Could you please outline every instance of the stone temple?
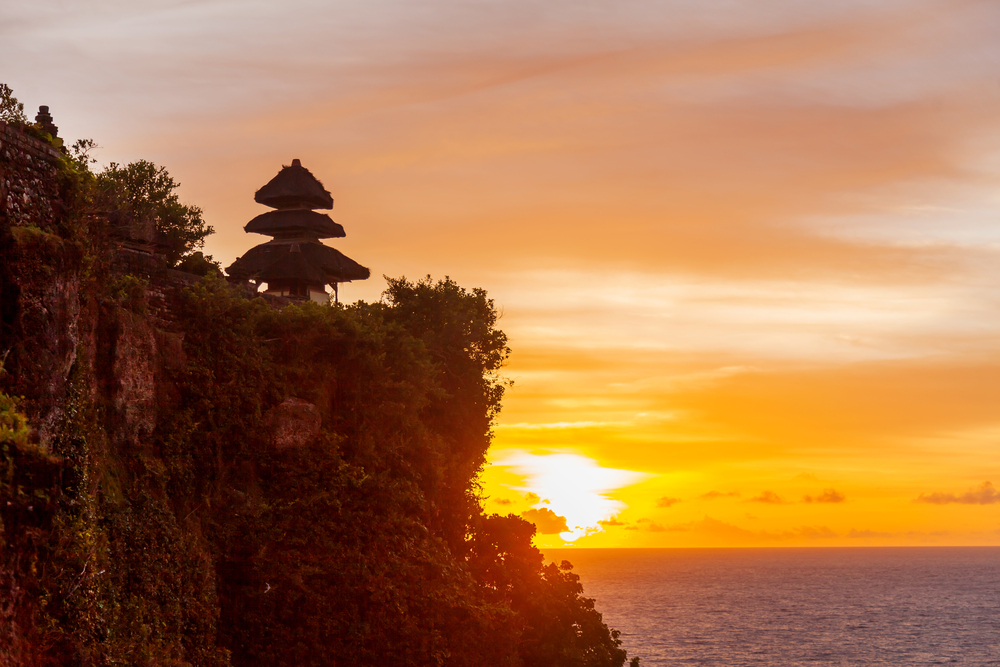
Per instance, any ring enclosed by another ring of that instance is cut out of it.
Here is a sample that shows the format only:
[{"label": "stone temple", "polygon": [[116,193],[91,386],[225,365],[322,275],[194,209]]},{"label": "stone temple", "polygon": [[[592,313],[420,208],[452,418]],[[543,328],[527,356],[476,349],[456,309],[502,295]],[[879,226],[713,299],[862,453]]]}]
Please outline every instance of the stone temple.
[{"label": "stone temple", "polygon": [[320,239],[346,237],[344,228],[316,209],[333,209],[333,197],[298,159],[293,159],[291,166],[284,166],[274,178],[255,193],[255,201],[275,209],[254,217],[244,228],[246,232],[272,236],[271,240],[249,250],[225,270],[233,282],[267,283],[266,294],[299,300],[312,300],[324,304],[330,302],[326,286],[331,286],[336,301],[340,283],[370,278],[370,271],[335,249],[323,244]]}]

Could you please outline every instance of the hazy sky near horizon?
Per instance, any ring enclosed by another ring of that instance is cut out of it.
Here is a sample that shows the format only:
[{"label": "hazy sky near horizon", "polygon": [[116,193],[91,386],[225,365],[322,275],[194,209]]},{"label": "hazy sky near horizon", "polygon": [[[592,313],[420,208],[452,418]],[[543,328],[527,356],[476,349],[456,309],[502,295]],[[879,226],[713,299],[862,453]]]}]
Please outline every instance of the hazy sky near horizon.
[{"label": "hazy sky near horizon", "polygon": [[[64,138],[95,138],[102,164],[145,158],[166,166],[217,231],[206,249],[225,265],[264,239],[241,230],[261,209],[252,193],[295,157],[321,179],[337,201],[332,216],[349,235],[333,244],[380,276],[451,276],[463,285],[485,287],[501,309],[514,352],[507,374],[513,378],[486,476],[487,510],[563,518],[579,546],[703,546],[881,544],[1000,544],[1000,388],[1000,4],[986,1],[890,0],[819,3],[802,0],[526,1],[327,1],[41,2],[0,5],[0,77],[32,112],[47,103]],[[342,298],[376,300],[385,283],[376,279],[342,287]],[[563,545],[563,537],[542,531],[540,546]]]}]

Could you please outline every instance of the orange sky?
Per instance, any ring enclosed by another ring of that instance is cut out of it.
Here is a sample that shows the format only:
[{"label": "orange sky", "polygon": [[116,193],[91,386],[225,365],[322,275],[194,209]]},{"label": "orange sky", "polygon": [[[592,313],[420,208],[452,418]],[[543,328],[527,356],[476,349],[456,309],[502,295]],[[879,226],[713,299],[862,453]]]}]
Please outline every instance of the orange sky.
[{"label": "orange sky", "polygon": [[[44,0],[0,9],[0,77],[30,109],[48,103],[64,138],[94,137],[102,163],[146,158],[166,166],[218,231],[206,249],[225,265],[261,240],[241,230],[261,210],[252,193],[296,156],[324,182],[337,201],[332,215],[349,233],[335,245],[379,275],[452,277],[464,285],[485,287],[501,307],[514,352],[507,374],[513,379],[485,477],[488,511],[525,513],[541,527],[540,546],[670,546],[1000,544],[1000,423],[1000,4],[986,1],[852,0],[836,3],[701,0],[594,2],[456,1],[277,2],[101,0],[81,5]],[[344,299],[377,299],[385,283],[376,279],[341,287]]]}]

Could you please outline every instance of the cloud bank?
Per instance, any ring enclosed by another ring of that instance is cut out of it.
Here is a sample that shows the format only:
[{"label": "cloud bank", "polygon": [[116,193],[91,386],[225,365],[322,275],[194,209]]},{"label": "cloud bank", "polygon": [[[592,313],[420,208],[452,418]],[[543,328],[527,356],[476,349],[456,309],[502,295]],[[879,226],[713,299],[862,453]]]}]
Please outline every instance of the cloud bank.
[{"label": "cloud bank", "polygon": [[961,494],[936,492],[928,494],[922,494],[913,502],[942,505],[949,504],[987,505],[1000,503],[1000,494],[990,481],[985,481],[980,485]]}]

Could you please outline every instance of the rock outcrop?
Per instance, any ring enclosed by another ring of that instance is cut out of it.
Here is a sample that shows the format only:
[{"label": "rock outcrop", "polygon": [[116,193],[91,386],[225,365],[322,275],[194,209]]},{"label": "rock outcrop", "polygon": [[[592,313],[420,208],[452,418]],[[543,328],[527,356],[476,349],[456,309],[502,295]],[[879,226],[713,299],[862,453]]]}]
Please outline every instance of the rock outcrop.
[{"label": "rock outcrop", "polygon": [[293,447],[302,447],[309,444],[319,434],[321,425],[321,417],[317,408],[314,404],[294,397],[290,397],[269,411],[264,419],[270,430],[272,443],[278,450]]}]

